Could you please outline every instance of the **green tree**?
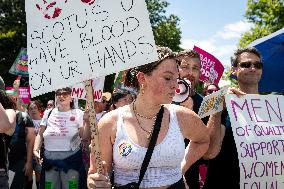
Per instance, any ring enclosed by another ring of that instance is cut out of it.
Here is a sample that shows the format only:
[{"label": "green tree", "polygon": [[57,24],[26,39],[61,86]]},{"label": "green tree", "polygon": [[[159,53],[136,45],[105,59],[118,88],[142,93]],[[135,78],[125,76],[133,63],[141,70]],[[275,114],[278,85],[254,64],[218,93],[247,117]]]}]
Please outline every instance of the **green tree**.
[{"label": "green tree", "polygon": [[250,31],[244,33],[241,38],[239,44],[240,47],[244,47],[246,46],[253,41],[257,39],[270,34],[284,27],[284,0],[248,0],[246,13],[245,14],[245,18],[250,22],[254,24],[254,25],[250,30]]},{"label": "green tree", "polygon": [[169,4],[167,1],[155,0],[146,0],[147,6],[149,13],[150,22],[153,29],[154,38],[157,45],[170,47],[172,50],[176,51],[180,50],[179,44],[180,45],[181,44],[180,39],[181,41],[181,31],[179,27],[179,23],[180,19],[176,16],[172,14],[168,16],[166,16],[166,8],[167,8]]},{"label": "green tree", "polygon": [[8,72],[18,53],[21,47],[26,47],[26,27],[24,3],[26,1],[20,0],[0,0],[0,58],[0,66],[1,74],[4,78],[7,83],[12,83],[15,78],[15,76],[10,75]]}]

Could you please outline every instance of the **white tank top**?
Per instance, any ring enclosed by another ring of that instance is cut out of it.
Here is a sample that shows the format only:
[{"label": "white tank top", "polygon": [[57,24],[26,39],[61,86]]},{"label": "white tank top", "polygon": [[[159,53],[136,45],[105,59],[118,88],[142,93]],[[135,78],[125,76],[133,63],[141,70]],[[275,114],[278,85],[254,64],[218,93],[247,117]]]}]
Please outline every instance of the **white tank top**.
[{"label": "white tank top", "polygon": [[[170,119],[168,131],[165,137],[161,143],[155,146],[153,153],[146,172],[142,181],[140,187],[146,188],[153,187],[158,187],[170,185],[178,181],[182,178],[181,162],[184,157],[185,152],[185,148],[184,139],[179,126],[176,115],[175,109],[176,105],[169,105]],[[124,185],[131,182],[138,182],[139,178],[140,171],[147,149],[136,144],[130,139],[124,127],[123,117],[123,113],[119,113],[119,117],[117,123],[117,130],[115,142],[113,146],[114,174],[114,182],[120,185]]]}]

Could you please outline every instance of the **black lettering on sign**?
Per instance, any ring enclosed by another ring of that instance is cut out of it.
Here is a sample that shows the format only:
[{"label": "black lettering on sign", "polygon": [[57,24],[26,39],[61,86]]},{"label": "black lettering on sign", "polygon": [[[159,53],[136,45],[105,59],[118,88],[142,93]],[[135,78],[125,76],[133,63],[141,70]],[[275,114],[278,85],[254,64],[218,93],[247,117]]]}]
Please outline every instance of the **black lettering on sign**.
[{"label": "black lettering on sign", "polygon": [[93,66],[94,66],[98,63],[100,67],[102,67],[102,63],[103,59],[101,58],[100,57],[99,52],[97,49],[96,52],[93,54],[97,56],[96,58],[98,58],[94,61],[92,61],[91,56],[88,52],[88,57],[90,65],[92,72],[96,71],[95,70]]},{"label": "black lettering on sign", "polygon": [[121,37],[123,35],[124,31],[124,23],[121,21],[115,21],[113,25],[111,27],[111,32],[114,38],[115,37]]},{"label": "black lettering on sign", "polygon": [[52,38],[51,36],[49,40],[48,36],[50,35],[47,35],[53,32],[53,31],[48,30],[50,29],[49,26],[45,26],[45,28],[43,28],[41,34],[42,32],[42,41],[41,40],[40,45],[42,45],[41,41],[42,43],[43,41],[44,45],[46,43],[50,43],[52,39]]},{"label": "black lettering on sign", "polygon": [[67,20],[68,22],[69,29],[71,33],[73,32],[71,23],[70,18],[76,15],[74,14],[72,14],[70,15],[63,19],[63,20]]},{"label": "black lettering on sign", "polygon": [[60,54],[60,56],[62,59],[67,57],[68,56],[70,55],[66,52],[68,50],[64,47],[65,48],[61,48],[61,43],[58,43],[59,50]]},{"label": "black lettering on sign", "polygon": [[114,65],[111,54],[110,53],[107,47],[105,47],[104,50],[104,57],[103,68],[106,68],[106,64],[109,59],[113,65]]},{"label": "black lettering on sign", "polygon": [[43,37],[43,32],[35,31],[33,31],[30,36],[31,36],[32,41],[33,41],[30,45],[31,48],[33,48],[37,49],[38,47],[38,45],[33,45],[33,42],[37,44],[41,44],[41,41]]},{"label": "black lettering on sign", "polygon": [[52,33],[53,38],[57,40],[58,39],[60,39],[64,32],[64,27],[63,23],[59,22],[55,22],[53,26]]},{"label": "black lettering on sign", "polygon": [[[84,50],[90,47],[90,46],[93,42],[93,36],[87,37],[87,33],[80,33],[80,37],[81,45],[82,49]],[[90,33],[91,35],[92,33],[92,28]]]},{"label": "black lettering on sign", "polygon": [[102,31],[102,39],[105,40],[110,40],[112,36],[111,33],[112,33],[111,29],[112,31],[111,27],[107,26],[103,26]]},{"label": "black lettering on sign", "polygon": [[133,7],[133,2],[134,4],[133,0],[122,0],[121,2],[121,6],[124,11],[126,12],[130,11]]},{"label": "black lettering on sign", "polygon": [[98,5],[97,5],[93,7],[91,12],[95,15],[95,17],[94,21],[103,22],[107,20],[109,16],[109,12],[105,10],[100,10],[101,7]]},{"label": "black lettering on sign", "polygon": [[39,58],[40,60],[44,59],[46,64],[47,63],[48,63],[47,57],[45,52],[43,48],[40,48]]},{"label": "black lettering on sign", "polygon": [[145,49],[145,52],[141,52],[141,54],[149,54],[153,53],[154,49],[153,45],[151,43],[143,41],[145,40],[145,36],[142,36],[138,38],[138,42],[139,46],[143,46],[141,45],[146,46],[142,49]]},{"label": "black lettering on sign", "polygon": [[67,67],[63,67],[61,64],[60,67],[61,72],[60,70],[61,76],[65,79],[69,79],[70,77],[74,77],[73,78],[79,75],[83,75],[82,74],[79,70],[78,72],[78,62],[76,61],[69,61],[66,66]]},{"label": "black lettering on sign", "polygon": [[114,59],[114,62],[117,63],[116,58],[118,57],[119,58],[121,62],[125,63],[125,58],[121,44],[120,42],[119,44],[119,49],[121,54],[118,53],[116,49],[112,46],[111,47]]},{"label": "black lettering on sign", "polygon": [[140,25],[140,23],[138,19],[134,17],[130,17],[126,18],[126,23],[128,30],[127,28],[127,32],[132,32],[136,30]]},{"label": "black lettering on sign", "polygon": [[87,20],[87,18],[88,14],[86,9],[84,9],[85,11],[85,17],[86,15],[85,19],[86,17],[85,22],[82,26],[79,26],[78,21],[78,16],[77,14],[75,19],[77,24],[77,27],[81,29],[86,27],[88,23]]},{"label": "black lettering on sign", "polygon": [[[32,65],[37,65],[38,63],[38,58],[34,58],[34,59],[29,58],[28,60],[30,68],[32,69],[31,65],[34,64]],[[33,62],[34,62],[34,63],[33,64]]]},{"label": "black lettering on sign", "polygon": [[127,53],[128,59],[132,59],[130,58],[135,55],[137,53],[136,48],[137,50],[137,47],[133,41],[129,40],[125,40],[124,42]]},{"label": "black lettering on sign", "polygon": [[[50,76],[48,76],[43,72],[39,73],[35,73],[30,76],[31,84],[30,86],[35,90],[37,90],[46,85],[52,86],[51,85],[51,81],[52,81]],[[48,73],[50,73],[50,69],[49,68]]]}]

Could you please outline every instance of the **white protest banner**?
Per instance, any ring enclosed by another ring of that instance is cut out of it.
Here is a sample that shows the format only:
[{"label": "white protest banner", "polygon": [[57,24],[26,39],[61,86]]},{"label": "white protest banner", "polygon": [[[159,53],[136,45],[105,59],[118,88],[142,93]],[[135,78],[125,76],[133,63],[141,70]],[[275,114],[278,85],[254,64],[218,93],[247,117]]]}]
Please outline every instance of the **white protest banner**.
[{"label": "white protest banner", "polygon": [[205,117],[213,114],[219,112],[221,112],[223,109],[224,96],[226,93],[228,89],[228,86],[227,86],[225,87],[224,87],[218,91],[213,93],[209,95],[204,97],[199,109],[198,115],[200,118],[204,118]]},{"label": "white protest banner", "polygon": [[229,114],[236,146],[238,151],[238,155],[240,171],[240,189],[280,189],[284,188],[284,109],[284,96],[276,95],[246,95],[239,98],[231,94],[226,96],[226,103]]},{"label": "white protest banner", "polygon": [[[103,90],[104,86],[105,77],[100,77],[102,78],[93,79],[92,81],[92,85],[94,93],[94,95],[93,96],[95,101],[101,101],[102,97]],[[80,84],[73,85],[72,88],[72,98],[77,98],[86,100],[86,94],[85,87],[84,83],[78,83]]]},{"label": "white protest banner", "polygon": [[101,77],[137,66],[152,62],[158,60],[153,34],[150,23],[145,1],[143,0],[95,0],[88,1],[72,0],[61,1],[47,0],[26,0],[25,4],[27,27],[27,52],[28,56],[31,93],[32,97],[69,85],[69,86],[89,79]]}]

